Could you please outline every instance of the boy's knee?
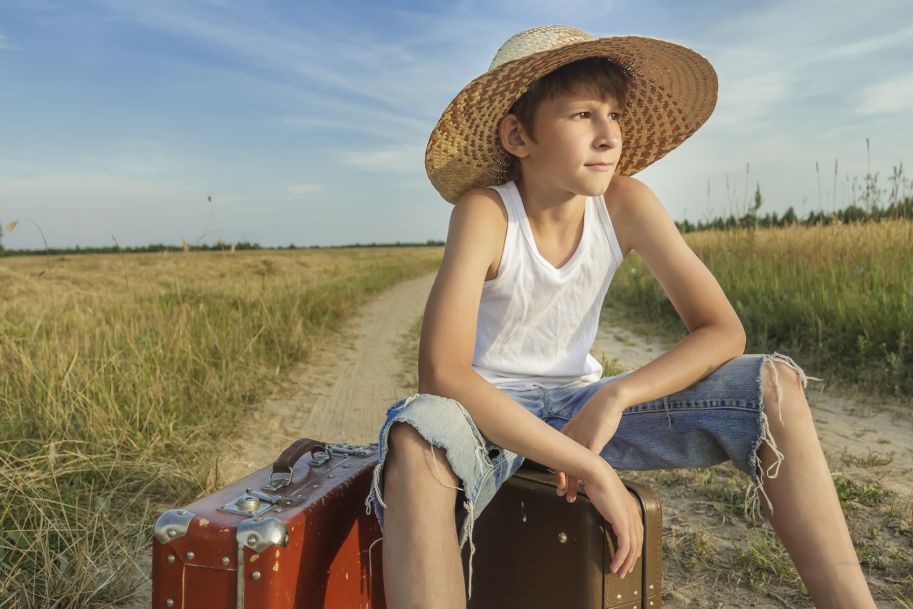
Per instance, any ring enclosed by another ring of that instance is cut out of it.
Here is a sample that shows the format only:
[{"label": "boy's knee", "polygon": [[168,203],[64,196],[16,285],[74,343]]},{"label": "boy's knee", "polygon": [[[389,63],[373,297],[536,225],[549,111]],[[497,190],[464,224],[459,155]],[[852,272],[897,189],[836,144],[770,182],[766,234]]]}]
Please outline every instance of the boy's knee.
[{"label": "boy's knee", "polygon": [[785,362],[777,360],[770,360],[762,367],[763,389],[763,395],[764,409],[771,421],[783,419],[787,409],[800,410],[808,410],[806,401],[801,399],[804,395],[800,375],[797,370]]},{"label": "boy's knee", "polygon": [[403,422],[396,422],[391,425],[388,435],[388,450],[386,460],[386,468],[394,471],[395,475],[400,473],[410,477],[413,482],[418,482],[424,473],[428,473],[436,479],[441,479],[453,485],[457,484],[459,480],[453,471],[446,457],[446,449],[439,447],[433,447],[413,426]]}]

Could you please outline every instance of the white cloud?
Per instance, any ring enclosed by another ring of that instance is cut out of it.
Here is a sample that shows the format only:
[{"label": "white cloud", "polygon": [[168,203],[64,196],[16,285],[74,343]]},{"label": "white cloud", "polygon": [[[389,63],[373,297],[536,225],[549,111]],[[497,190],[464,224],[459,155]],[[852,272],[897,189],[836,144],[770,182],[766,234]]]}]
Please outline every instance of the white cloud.
[{"label": "white cloud", "polygon": [[12,51],[19,50],[21,48],[11,43],[7,37],[4,34],[0,33],[0,50],[10,50]]},{"label": "white cloud", "polygon": [[906,2],[876,2],[878,10],[870,3],[860,4],[854,1],[815,2],[791,0],[759,5],[727,18],[725,29],[710,25],[704,37],[693,35],[692,42],[697,50],[711,59],[720,76],[719,106],[713,120],[729,126],[771,118],[782,124],[784,113],[839,96],[845,87],[848,72],[857,87],[882,76],[890,69],[886,62],[897,56],[902,47],[913,47],[913,26],[908,25],[892,30],[885,27],[897,23],[907,24],[909,20],[902,18]]},{"label": "white cloud", "polygon": [[312,183],[307,183],[303,184],[297,184],[289,185],[287,188],[288,191],[294,194],[305,194],[319,191],[324,189],[324,186],[322,184]]},{"label": "white cloud", "polygon": [[857,107],[856,112],[863,115],[886,114],[891,114],[910,111],[913,106],[913,72],[909,72],[870,86],[863,90],[861,104]]},{"label": "white cloud", "polygon": [[[346,121],[320,118],[306,114],[284,116],[279,120],[285,125],[304,130],[316,130],[339,131],[349,133],[368,134],[392,140],[399,141],[412,137],[419,138],[424,137],[429,134],[433,125],[384,112],[378,112],[363,108],[353,108],[345,110],[337,106],[337,113],[359,118]],[[320,111],[315,109],[315,114]]]},{"label": "white cloud", "polygon": [[390,172],[408,174],[418,174],[423,171],[424,163],[424,148],[410,145],[393,148],[365,152],[354,152],[350,150],[338,151],[342,154],[344,162],[356,167],[377,172]]},{"label": "white cloud", "polygon": [[752,123],[769,115],[788,97],[792,88],[791,78],[786,72],[773,70],[761,72],[746,70],[745,74],[721,80],[716,115],[714,119],[718,126],[732,127],[737,126],[750,128]]},{"label": "white cloud", "polygon": [[913,46],[913,26],[909,26],[893,32],[866,38],[860,38],[841,45],[836,45],[831,49],[823,53],[808,58],[809,63],[818,63],[830,61],[835,59],[854,58],[880,51],[884,51],[894,46]]},{"label": "white cloud", "polygon": [[372,41],[370,32],[339,31],[333,24],[323,23],[318,27],[291,26],[274,19],[268,19],[263,12],[242,13],[237,10],[200,13],[182,3],[152,6],[117,0],[104,0],[105,5],[126,20],[182,38],[190,40],[238,57],[254,68],[276,70],[311,84],[320,84],[338,93],[343,92],[353,97],[395,106],[399,98],[395,87],[381,86],[388,75],[376,74],[369,83],[352,76],[364,76],[379,66],[390,66],[419,60],[400,44]]}]

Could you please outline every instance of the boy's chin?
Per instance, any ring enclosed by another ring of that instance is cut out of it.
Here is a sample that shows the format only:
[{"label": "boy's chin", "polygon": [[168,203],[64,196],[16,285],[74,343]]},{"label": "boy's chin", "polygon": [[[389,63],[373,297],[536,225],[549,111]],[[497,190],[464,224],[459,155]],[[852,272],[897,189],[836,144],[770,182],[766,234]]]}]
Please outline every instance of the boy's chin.
[{"label": "boy's chin", "polygon": [[585,196],[598,196],[604,194],[611,182],[614,176],[614,172],[603,176],[599,179],[587,180],[586,183],[580,185],[581,190],[578,194]]}]

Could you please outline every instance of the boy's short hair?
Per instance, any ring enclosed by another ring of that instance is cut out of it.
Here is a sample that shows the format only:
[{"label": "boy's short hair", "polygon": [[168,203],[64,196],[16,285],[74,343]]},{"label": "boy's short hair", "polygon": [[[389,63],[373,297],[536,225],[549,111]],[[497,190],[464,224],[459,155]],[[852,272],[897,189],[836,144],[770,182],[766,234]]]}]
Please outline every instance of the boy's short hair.
[{"label": "boy's short hair", "polygon": [[535,142],[534,124],[535,114],[539,106],[544,102],[555,97],[572,92],[591,95],[601,99],[612,98],[623,108],[625,104],[627,90],[631,80],[630,76],[621,66],[605,57],[590,57],[569,63],[556,69],[530,84],[527,90],[511,107],[508,113],[514,114],[529,136]]}]

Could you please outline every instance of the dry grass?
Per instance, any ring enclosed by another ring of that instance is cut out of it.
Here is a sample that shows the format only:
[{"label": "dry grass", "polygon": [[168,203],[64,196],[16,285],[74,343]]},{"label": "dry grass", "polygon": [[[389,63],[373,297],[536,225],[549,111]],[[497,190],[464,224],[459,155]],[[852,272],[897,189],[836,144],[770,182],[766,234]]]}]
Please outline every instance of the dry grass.
[{"label": "dry grass", "polygon": [[[819,226],[795,226],[754,230],[705,231],[686,235],[686,241],[714,274],[745,326],[751,352],[781,351],[800,359],[811,375],[824,370],[826,381],[846,381],[871,392],[904,397],[913,396],[913,243],[913,222],[898,220],[862,224]],[[617,274],[606,301],[623,305],[628,317],[656,327],[656,319],[664,320],[665,331],[681,335],[682,327],[677,315],[658,283],[634,253]]]},{"label": "dry grass", "polygon": [[285,366],[308,358],[318,341],[343,322],[370,295],[398,281],[433,270],[440,261],[441,248],[348,248],[332,250],[68,256],[45,258],[7,258],[0,261],[0,280],[4,294],[0,311],[0,484],[7,491],[0,515],[0,607],[102,607],[128,594],[132,583],[124,576],[138,552],[146,552],[152,524],[161,504],[181,504],[212,490],[218,478],[215,446],[233,429],[248,404],[260,397]]}]

